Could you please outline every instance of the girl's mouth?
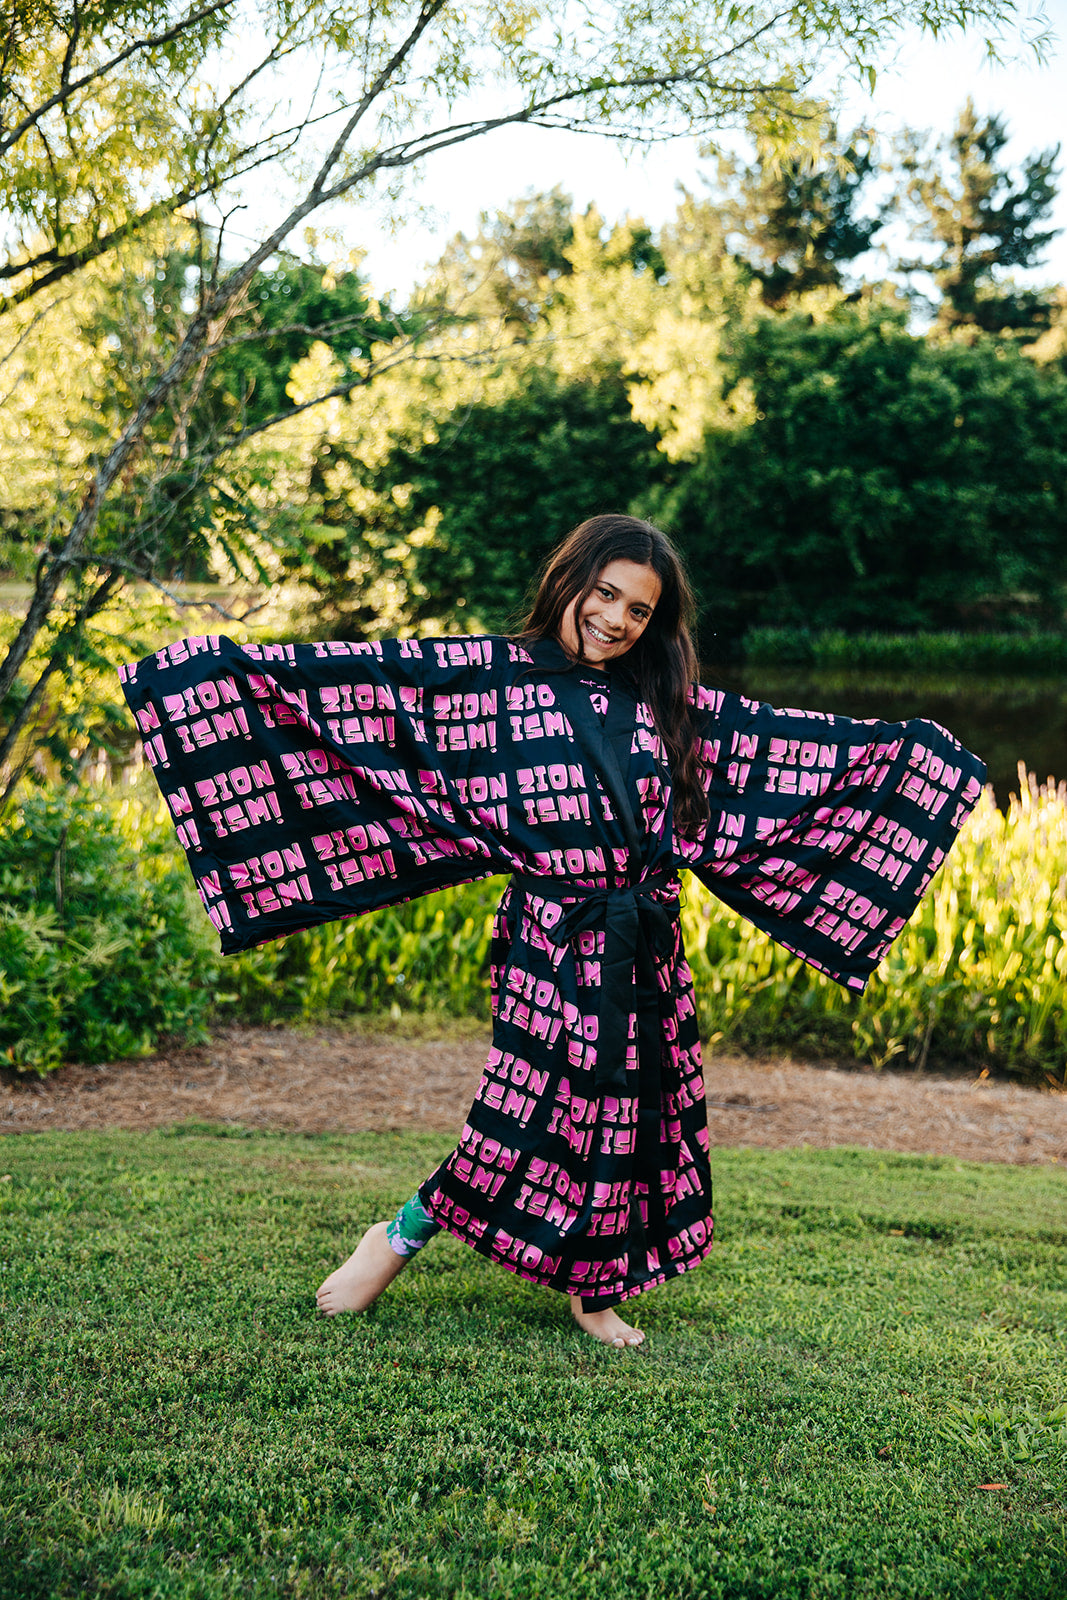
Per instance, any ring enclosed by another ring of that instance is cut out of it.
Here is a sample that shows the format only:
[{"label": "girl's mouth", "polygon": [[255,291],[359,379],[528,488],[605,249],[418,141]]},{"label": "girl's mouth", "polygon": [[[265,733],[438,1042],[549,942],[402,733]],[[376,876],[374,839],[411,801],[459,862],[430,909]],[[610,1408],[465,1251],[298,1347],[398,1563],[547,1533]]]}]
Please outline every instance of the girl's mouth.
[{"label": "girl's mouth", "polygon": [[603,648],[612,646],[619,641],[599,631],[590,621],[586,620],[584,624],[587,633],[594,643]]}]

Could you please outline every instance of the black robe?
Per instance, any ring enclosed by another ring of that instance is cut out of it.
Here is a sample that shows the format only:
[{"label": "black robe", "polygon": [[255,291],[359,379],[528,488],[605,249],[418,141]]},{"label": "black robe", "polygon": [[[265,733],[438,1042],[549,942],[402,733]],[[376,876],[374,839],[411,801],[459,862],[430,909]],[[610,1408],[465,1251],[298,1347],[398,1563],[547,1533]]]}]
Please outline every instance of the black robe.
[{"label": "black robe", "polygon": [[424,1192],[432,1215],[457,1237],[522,1276],[606,1306],[697,1265],[711,1246],[712,1214],[704,1092],[692,986],[677,919],[677,871],[688,867],[725,902],[812,965],[857,992],[908,918],[978,797],[985,768],[937,724],[866,722],[764,705],[697,685],[692,692],[707,769],[710,820],[696,840],[675,835],[669,767],[651,716],[620,662],[609,674],[573,664],[557,644],[492,637],[241,647],[212,635],[169,646],[123,672],[124,689],[223,951],[229,954],[300,929],[504,871],[513,875],[496,914],[491,959],[493,1047],[459,1144]]}]

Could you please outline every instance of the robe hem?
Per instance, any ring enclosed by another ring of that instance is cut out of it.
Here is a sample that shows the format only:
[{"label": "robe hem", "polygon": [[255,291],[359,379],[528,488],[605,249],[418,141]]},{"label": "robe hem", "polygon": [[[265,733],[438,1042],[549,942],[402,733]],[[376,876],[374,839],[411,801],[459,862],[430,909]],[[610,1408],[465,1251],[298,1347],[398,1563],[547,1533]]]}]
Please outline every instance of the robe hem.
[{"label": "robe hem", "polygon": [[432,1200],[426,1199],[422,1202],[430,1217],[446,1232],[487,1260],[530,1283],[567,1295],[575,1295],[584,1300],[605,1299],[613,1307],[654,1288],[661,1287],[674,1278],[700,1265],[710,1253],[714,1244],[712,1215],[708,1215],[709,1231],[705,1244],[660,1267],[639,1283],[602,1285],[599,1291],[588,1292],[589,1285],[570,1286],[551,1281],[552,1275],[538,1274],[536,1270],[517,1262],[508,1261],[493,1252],[490,1243],[472,1239],[448,1218],[439,1216]]}]

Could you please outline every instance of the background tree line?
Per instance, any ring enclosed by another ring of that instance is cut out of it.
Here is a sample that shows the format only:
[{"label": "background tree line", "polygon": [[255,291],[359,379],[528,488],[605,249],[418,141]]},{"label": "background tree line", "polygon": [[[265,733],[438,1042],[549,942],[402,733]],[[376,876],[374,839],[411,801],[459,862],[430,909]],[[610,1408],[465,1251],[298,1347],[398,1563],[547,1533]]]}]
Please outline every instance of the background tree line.
[{"label": "background tree line", "polygon": [[[840,5],[798,0],[775,10],[709,0],[647,13],[624,0],[588,8],[595,28],[575,28],[576,8],[454,5],[451,0],[256,7],[254,26],[237,0],[60,0],[39,8],[5,0],[0,76],[0,567],[10,580],[0,624],[0,796],[7,797],[42,744],[67,771],[121,723],[109,671],[164,624],[143,602],[145,583],[180,604],[190,580],[286,588],[286,626],[365,636],[406,628],[501,627],[515,612],[539,558],[574,519],[608,503],[656,515],[680,537],[708,603],[701,630],[706,655],[733,651],[752,623],[894,620],[912,628],[996,616],[1015,626],[1059,617],[1061,311],[1054,297],[1020,291],[1006,275],[1040,255],[1056,152],[1004,171],[1004,128],[966,112],[951,151],[929,152],[917,138],[897,154],[898,188],[926,240],[937,311],[929,336],[910,332],[908,293],[848,276],[883,221],[870,135],[839,140],[810,89],[817,62],[868,75],[901,25],[1010,27],[1013,0]],[[390,184],[429,153],[512,120],[641,134],[717,129],[747,119],[758,159],[721,164],[705,196],[685,196],[665,229],[576,215],[564,194],[529,197],[453,246],[405,306],[382,304],[333,230],[316,232],[323,209]],[[456,98],[493,86],[504,112],[468,117]]]},{"label": "background tree line", "polygon": [[[302,424],[281,427],[242,464],[261,483],[265,517],[301,520],[316,542],[315,625],[358,637],[400,627],[505,627],[520,611],[533,569],[565,528],[596,507],[626,507],[660,520],[683,545],[703,600],[700,637],[705,658],[736,657],[752,627],[924,630],[1061,628],[1067,571],[1067,374],[1064,291],[1021,288],[1012,273],[1035,264],[1052,235],[1041,226],[1053,202],[1056,149],[1035,155],[1014,172],[1002,160],[1008,133],[999,117],[979,118],[968,103],[950,140],[932,150],[911,134],[896,148],[888,198],[868,134],[826,135],[822,161],[720,162],[704,196],[683,195],[673,220],[656,234],[633,219],[610,226],[593,210],[578,216],[562,191],[526,198],[453,242],[423,288],[422,305],[453,308],[418,359]],[[908,221],[911,251],[890,278],[864,282],[855,269],[893,215]],[[293,393],[312,393],[343,375],[344,350],[319,340],[292,372]]]}]

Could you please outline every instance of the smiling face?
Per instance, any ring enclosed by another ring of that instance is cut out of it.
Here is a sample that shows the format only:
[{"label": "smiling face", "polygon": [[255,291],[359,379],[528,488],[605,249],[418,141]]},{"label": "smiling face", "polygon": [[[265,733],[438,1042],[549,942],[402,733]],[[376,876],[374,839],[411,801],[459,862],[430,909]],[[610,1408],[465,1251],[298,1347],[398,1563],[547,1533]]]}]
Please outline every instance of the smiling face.
[{"label": "smiling face", "polygon": [[580,606],[577,601],[566,609],[559,640],[571,654],[578,655],[580,639],[585,659],[594,665],[606,665],[624,655],[638,640],[648,624],[661,593],[661,583],[653,567],[618,558],[601,569],[592,592]]}]

